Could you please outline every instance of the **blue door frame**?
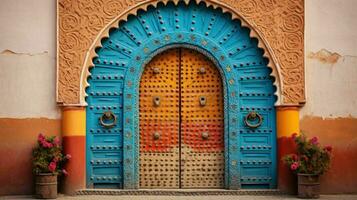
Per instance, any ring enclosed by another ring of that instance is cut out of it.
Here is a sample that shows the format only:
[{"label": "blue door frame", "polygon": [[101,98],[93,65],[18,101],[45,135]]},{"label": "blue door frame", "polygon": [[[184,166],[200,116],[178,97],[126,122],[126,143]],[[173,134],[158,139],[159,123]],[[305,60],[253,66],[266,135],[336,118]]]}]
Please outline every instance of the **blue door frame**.
[{"label": "blue door frame", "polygon": [[[269,60],[263,56],[265,50],[258,48],[258,39],[250,37],[248,28],[241,26],[240,20],[232,20],[230,14],[224,14],[219,10],[208,7],[203,3],[197,4],[192,1],[187,5],[181,1],[177,6],[171,2],[165,5],[159,3],[157,7],[151,7],[146,11],[139,11],[136,16],[129,16],[127,22],[119,22],[119,28],[111,30],[108,38],[102,39],[102,47],[96,49],[97,57],[93,58],[94,66],[88,79],[90,85],[86,90],[88,95],[87,100],[87,187],[111,187],[129,189],[138,188],[139,182],[139,108],[139,86],[141,75],[147,63],[157,54],[171,48],[181,47],[194,49],[202,53],[212,60],[220,71],[224,87],[224,102],[225,174],[225,187],[229,189],[252,188],[276,188],[276,120],[274,102],[276,101],[274,81],[270,75],[271,69],[267,66]],[[115,125],[107,129],[99,123],[103,113],[109,111],[115,118]]]}]

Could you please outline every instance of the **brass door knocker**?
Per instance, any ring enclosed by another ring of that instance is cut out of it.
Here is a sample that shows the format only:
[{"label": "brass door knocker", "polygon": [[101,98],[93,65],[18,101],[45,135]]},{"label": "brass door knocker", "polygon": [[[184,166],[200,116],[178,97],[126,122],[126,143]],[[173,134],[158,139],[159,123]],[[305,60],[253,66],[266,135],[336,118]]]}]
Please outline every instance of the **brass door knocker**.
[{"label": "brass door knocker", "polygon": [[[99,119],[100,124],[105,128],[111,128],[115,126],[117,122],[117,118],[115,114],[111,111],[105,111]],[[106,121],[111,121],[109,122],[104,122]]]},{"label": "brass door knocker", "polygon": [[[261,126],[261,125],[263,121],[263,117],[258,113],[253,111],[251,112],[250,112],[246,115],[244,119],[245,125],[251,128],[256,128],[260,126]],[[254,120],[258,119],[258,122],[254,124],[253,124],[248,121],[256,121]]]}]

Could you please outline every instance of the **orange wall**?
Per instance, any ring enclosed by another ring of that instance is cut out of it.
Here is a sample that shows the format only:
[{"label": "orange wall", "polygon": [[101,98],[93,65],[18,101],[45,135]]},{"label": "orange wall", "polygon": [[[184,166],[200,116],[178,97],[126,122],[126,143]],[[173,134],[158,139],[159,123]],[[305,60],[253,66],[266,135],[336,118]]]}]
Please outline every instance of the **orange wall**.
[{"label": "orange wall", "polygon": [[43,118],[31,119],[16,119],[0,118],[0,139],[1,143],[0,148],[0,195],[8,194],[33,194],[34,186],[34,182],[32,174],[31,160],[32,148],[35,146],[38,134],[41,133],[48,135],[60,135],[61,125],[61,121],[58,119],[47,119]]},{"label": "orange wall", "polygon": [[331,193],[357,193],[357,118],[346,118],[324,119],[317,117],[304,117],[300,122],[301,131],[305,133],[309,137],[317,136],[320,140],[321,144],[326,145],[332,145],[333,149],[333,155],[331,168],[326,174],[321,177],[321,192],[326,194]]}]

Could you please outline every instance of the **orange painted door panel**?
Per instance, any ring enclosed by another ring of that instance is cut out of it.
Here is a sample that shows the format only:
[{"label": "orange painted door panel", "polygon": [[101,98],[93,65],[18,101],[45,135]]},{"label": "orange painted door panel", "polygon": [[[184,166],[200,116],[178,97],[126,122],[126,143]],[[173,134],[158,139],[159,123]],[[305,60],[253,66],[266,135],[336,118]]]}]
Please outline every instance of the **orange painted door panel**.
[{"label": "orange painted door panel", "polygon": [[207,57],[195,51],[187,49],[181,49],[181,68],[180,72],[181,88],[181,188],[224,188],[224,135],[222,83],[218,69],[214,65]]},{"label": "orange painted door panel", "polygon": [[222,81],[219,72],[212,62],[203,55],[195,51],[187,49],[172,49],[164,52],[154,57],[147,65],[142,76],[140,88],[140,188],[224,188],[224,142]]},{"label": "orange painted door panel", "polygon": [[166,51],[155,57],[146,66],[141,79],[139,93],[140,91],[140,100],[139,104],[140,120],[139,128],[140,134],[140,156],[139,160],[140,174],[140,188],[179,188],[179,78],[179,49]]}]

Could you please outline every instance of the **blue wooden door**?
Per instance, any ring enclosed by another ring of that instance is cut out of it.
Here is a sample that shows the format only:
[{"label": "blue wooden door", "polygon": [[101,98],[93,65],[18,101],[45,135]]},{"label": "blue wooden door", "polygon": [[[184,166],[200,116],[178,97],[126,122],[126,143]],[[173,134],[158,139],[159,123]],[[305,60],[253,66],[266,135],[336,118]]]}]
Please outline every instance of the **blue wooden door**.
[{"label": "blue wooden door", "polygon": [[99,188],[101,187],[116,188],[122,188],[123,178],[123,134],[122,125],[123,121],[122,116],[122,104],[123,100],[122,96],[123,82],[123,69],[119,67],[113,68],[109,68],[105,65],[97,65],[94,71],[92,71],[93,75],[88,80],[91,85],[87,91],[88,96],[87,101],[88,105],[87,110],[87,149],[86,153],[87,163],[87,186]]},{"label": "blue wooden door", "polygon": [[145,11],[138,11],[137,16],[130,15],[126,22],[121,22],[119,28],[111,29],[108,38],[102,39],[102,46],[96,50],[97,57],[93,58],[94,67],[88,80],[90,85],[87,89],[87,182],[89,187],[137,188],[139,184],[139,96],[139,88],[141,75],[147,63],[160,52],[175,47],[183,47],[196,49],[212,59],[220,72],[223,82],[224,116],[224,126],[225,188],[233,189],[246,188],[276,188],[276,124],[274,103],[276,99],[274,95],[275,89],[273,85],[274,78],[270,76],[272,71],[268,66],[269,60],[264,57],[264,50],[258,47],[258,39],[250,37],[250,30],[242,26],[240,20],[232,20],[230,15],[201,3],[197,5],[193,0],[188,4],[181,2],[176,5],[171,2],[165,5],[160,3],[155,7],[150,7]]}]

